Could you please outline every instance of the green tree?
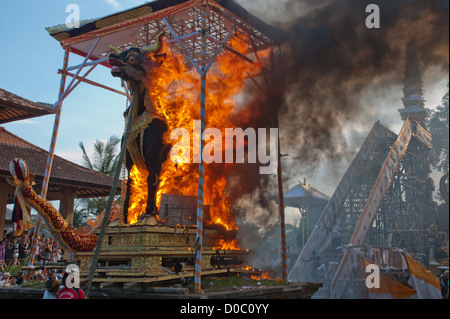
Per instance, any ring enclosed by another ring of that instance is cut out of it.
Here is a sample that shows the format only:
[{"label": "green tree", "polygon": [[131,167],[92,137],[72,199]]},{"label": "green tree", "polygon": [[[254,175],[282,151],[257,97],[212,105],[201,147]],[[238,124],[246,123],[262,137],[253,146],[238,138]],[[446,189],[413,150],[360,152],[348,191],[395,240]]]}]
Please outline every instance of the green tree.
[{"label": "green tree", "polygon": [[427,126],[433,138],[433,152],[432,163],[433,167],[440,172],[447,173],[449,170],[449,94],[448,89],[446,94],[442,100],[442,105],[438,106],[435,110],[431,110]]},{"label": "green tree", "polygon": [[121,141],[119,137],[114,135],[106,142],[98,140],[94,141],[94,148],[93,161],[89,156],[86,151],[84,144],[81,141],[79,144],[83,154],[83,165],[88,168],[108,175],[113,176],[117,165],[118,149],[120,141]]},{"label": "green tree", "polygon": [[[121,139],[116,135],[110,137],[108,141],[105,142],[98,140],[93,143],[94,149],[92,157],[89,156],[83,142],[80,142],[79,145],[82,151],[83,161],[83,166],[110,176],[114,175],[117,165],[121,165],[118,162],[118,155]],[[74,226],[77,227],[85,223],[86,219],[87,218],[98,215],[105,209],[108,198],[106,196],[97,198],[81,199],[77,200],[74,215]]]}]

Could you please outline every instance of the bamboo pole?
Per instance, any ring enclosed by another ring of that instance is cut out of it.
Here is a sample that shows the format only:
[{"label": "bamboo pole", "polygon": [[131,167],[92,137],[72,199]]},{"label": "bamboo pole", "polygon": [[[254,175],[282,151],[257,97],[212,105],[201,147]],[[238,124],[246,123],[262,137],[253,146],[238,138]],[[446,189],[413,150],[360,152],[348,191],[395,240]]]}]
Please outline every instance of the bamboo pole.
[{"label": "bamboo pole", "polygon": [[129,112],[129,116],[127,121],[126,126],[124,137],[122,142],[121,149],[119,156],[117,160],[118,164],[115,171],[113,182],[103,218],[103,220],[99,235],[98,234],[97,244],[89,272],[86,293],[87,298],[90,293],[95,272],[99,258],[100,252],[102,245],[104,236],[108,222],[111,209],[116,191],[117,186],[122,166],[120,163],[122,163],[126,150],[126,147],[128,139],[132,121],[131,114],[133,114],[133,110],[137,103],[136,92],[138,90],[133,90],[132,103],[131,101]]},{"label": "bamboo pole", "polygon": [[287,245],[286,241],[285,220],[285,214],[284,197],[282,180],[281,157],[280,143],[279,134],[278,135],[278,157],[277,174],[278,180],[279,202],[280,223],[281,233],[281,237],[282,259],[282,277],[285,282],[287,282],[288,275],[287,274]]},{"label": "bamboo pole", "polygon": [[197,214],[197,223],[196,246],[196,255],[195,272],[194,291],[196,293],[201,293],[202,258],[203,215],[204,203],[204,161],[203,157],[204,143],[203,135],[206,125],[206,50],[206,32],[207,20],[206,7],[203,5],[201,15],[202,36],[201,47],[201,108],[200,112],[201,120],[200,145],[200,159],[199,170],[198,191]]},{"label": "bamboo pole", "polygon": [[[305,244],[305,217],[303,213],[302,215],[301,221],[302,237],[302,249],[304,248]],[[303,210],[304,212],[304,209]]]},{"label": "bamboo pole", "polygon": [[[277,150],[278,154],[277,169],[278,189],[280,222],[281,236],[281,245],[282,273],[282,277],[283,281],[287,283],[288,278],[287,269],[287,244],[286,240],[285,219],[284,193],[283,188],[283,182],[281,162],[281,147],[279,131],[280,130],[279,119],[279,115],[277,111],[276,118],[276,124],[278,128],[278,133],[277,140],[278,148]],[[271,68],[272,76],[272,88],[273,94],[278,95],[279,93],[279,82],[276,75],[275,66],[276,68],[273,48],[270,53]]]},{"label": "bamboo pole", "polygon": [[[45,198],[47,194],[48,186],[54,155],[58,131],[61,118],[62,103],[60,102],[56,107],[57,109],[52,136],[49,153],[47,160],[41,193],[41,197]],[[28,262],[28,266],[32,266],[34,262],[38,249],[39,237],[39,232],[41,223],[41,219],[38,213],[36,220],[33,233],[34,233],[31,245],[31,249],[29,258]],[[65,85],[67,76],[66,74],[62,74],[60,83],[60,87],[59,96],[58,100],[61,101],[61,99],[64,94]],[[67,69],[69,58],[70,48],[66,46],[65,51],[63,65],[63,70]]]}]

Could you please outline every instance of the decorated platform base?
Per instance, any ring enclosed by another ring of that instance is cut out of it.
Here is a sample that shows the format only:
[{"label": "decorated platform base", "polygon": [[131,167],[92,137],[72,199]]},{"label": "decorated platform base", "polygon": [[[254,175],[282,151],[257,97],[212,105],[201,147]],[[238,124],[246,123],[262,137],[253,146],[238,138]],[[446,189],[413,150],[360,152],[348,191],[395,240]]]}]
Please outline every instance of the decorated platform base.
[{"label": "decorated platform base", "polygon": [[[196,228],[178,228],[158,225],[154,226],[146,225],[126,225],[126,226],[107,227],[105,234],[93,283],[151,283],[190,277],[194,275],[196,240]],[[203,239],[202,262],[202,275],[250,272],[254,275],[256,271],[247,266],[249,250],[222,250],[220,243],[224,240],[223,231],[213,230],[206,230]],[[81,278],[87,278],[94,254],[93,252],[77,252],[77,257],[80,261],[80,272]]]}]

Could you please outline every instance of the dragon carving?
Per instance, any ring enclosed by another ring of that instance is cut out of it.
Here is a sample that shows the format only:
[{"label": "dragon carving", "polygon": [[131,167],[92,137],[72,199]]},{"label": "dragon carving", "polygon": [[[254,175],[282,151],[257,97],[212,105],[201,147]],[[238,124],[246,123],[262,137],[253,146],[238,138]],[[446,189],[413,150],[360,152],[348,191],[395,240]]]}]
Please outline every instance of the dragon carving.
[{"label": "dragon carving", "polygon": [[[148,188],[148,198],[146,212],[141,217],[140,221],[146,224],[154,225],[158,223],[157,216],[156,195],[159,184],[158,176],[160,175],[162,165],[166,159],[170,149],[163,141],[163,136],[167,130],[167,125],[163,117],[158,115],[150,99],[148,89],[151,85],[150,80],[152,69],[161,65],[164,54],[158,54],[161,49],[161,39],[164,33],[160,33],[156,45],[142,48],[132,48],[124,52],[110,45],[112,52],[109,58],[109,62],[112,68],[112,75],[126,81],[133,97],[134,104],[132,114],[129,114],[129,108],[125,113],[126,119],[132,121],[128,140],[123,142],[127,144],[126,163],[129,174],[133,165],[137,167],[141,173],[147,176]],[[91,251],[96,247],[98,238],[94,230],[100,228],[103,220],[102,214],[88,221],[88,226],[76,229],[65,220],[53,205],[34,191],[28,171],[28,166],[24,160],[15,158],[11,163],[10,170],[13,177],[8,179],[9,183],[16,188],[25,202],[36,209],[62,247],[74,252]],[[125,200],[122,215],[120,209],[117,205],[112,206],[109,222],[117,221],[122,216],[124,220],[118,222],[126,225],[130,194],[131,176],[129,175]]]},{"label": "dragon carving", "polygon": [[[36,209],[62,247],[73,252],[86,251],[92,251],[95,247],[97,243],[97,236],[93,231],[98,225],[93,226],[91,231],[86,231],[84,228],[77,230],[65,220],[52,204],[38,195],[34,190],[31,184],[28,167],[25,161],[15,158],[10,165],[10,171],[13,177],[8,179],[9,183],[16,188],[27,203]],[[117,218],[118,214],[110,214],[110,220]]]}]

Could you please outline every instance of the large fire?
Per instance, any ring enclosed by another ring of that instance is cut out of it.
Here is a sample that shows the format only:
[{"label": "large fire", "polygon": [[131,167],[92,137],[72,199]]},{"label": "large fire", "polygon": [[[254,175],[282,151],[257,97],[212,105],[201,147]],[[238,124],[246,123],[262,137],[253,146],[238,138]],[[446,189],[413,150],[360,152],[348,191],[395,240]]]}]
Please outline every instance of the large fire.
[{"label": "large fire", "polygon": [[134,164],[131,170],[130,175],[132,179],[130,197],[130,204],[128,210],[127,220],[127,224],[132,225],[138,222],[138,219],[143,212],[145,212],[147,205],[147,196],[148,198],[147,189],[147,179],[137,168]]},{"label": "large fire", "polygon": [[[165,117],[169,128],[165,138],[166,143],[173,145],[179,141],[170,141],[170,133],[176,128],[183,128],[191,133],[191,141],[190,145],[183,146],[182,151],[190,155],[192,163],[194,154],[192,148],[199,140],[199,136],[194,136],[193,120],[200,120],[200,77],[194,68],[188,69],[185,64],[185,57],[172,53],[170,46],[166,42],[162,50],[167,54],[164,64],[151,75],[152,83],[149,91],[153,102],[160,115]],[[225,137],[225,128],[235,128],[233,117],[237,111],[236,97],[243,91],[246,79],[251,74],[259,74],[261,67],[259,63],[252,64],[231,53],[217,56],[216,62],[210,70],[207,77],[206,120],[206,128],[218,128]],[[205,218],[205,222],[223,226],[228,230],[238,230],[233,217],[230,213],[230,204],[227,199],[227,173],[232,164],[212,164],[205,167],[205,188],[204,201],[205,205],[210,205],[210,216]],[[198,164],[188,164],[176,162],[169,158],[163,166],[160,178],[160,185],[157,195],[157,204],[159,208],[162,194],[180,194],[188,196],[197,196],[198,186]],[[141,207],[147,194],[141,194],[146,191],[145,179],[140,178],[141,182],[139,187],[132,188],[131,193],[142,193],[135,196],[136,200],[130,208],[128,213],[129,217],[128,224],[136,223],[140,214],[146,210]],[[232,47],[239,52],[247,52],[248,44],[244,41],[233,40]],[[233,247],[227,244],[228,250]]]}]

